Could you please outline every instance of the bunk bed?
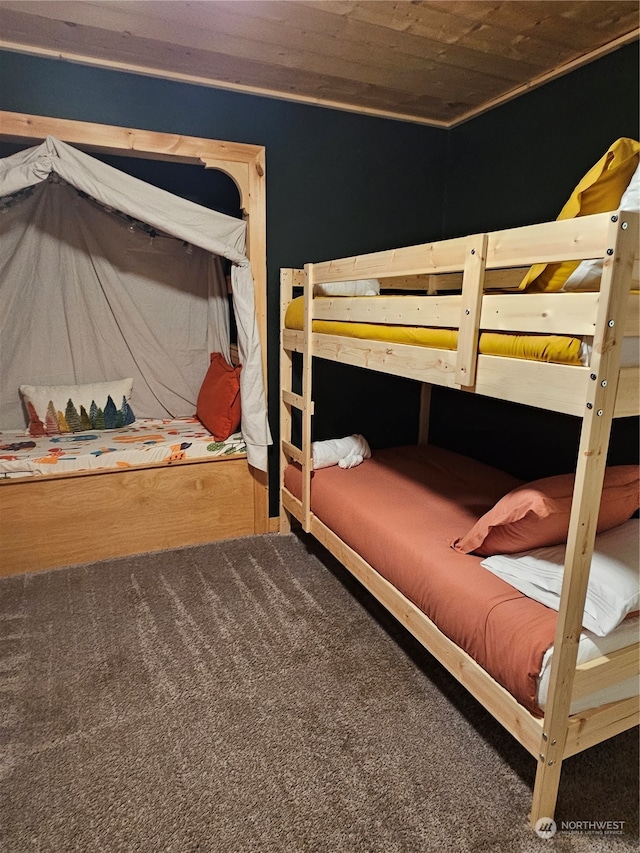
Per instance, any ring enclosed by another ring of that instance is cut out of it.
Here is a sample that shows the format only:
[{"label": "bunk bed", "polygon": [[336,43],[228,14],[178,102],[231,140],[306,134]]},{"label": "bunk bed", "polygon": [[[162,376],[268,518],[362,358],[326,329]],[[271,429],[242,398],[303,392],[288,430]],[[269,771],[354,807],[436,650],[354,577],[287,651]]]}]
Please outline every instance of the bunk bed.
[{"label": "bunk bed", "polygon": [[[68,326],[71,350],[61,358],[60,330],[34,334],[29,314],[48,312],[38,301],[40,283],[27,277],[38,265],[5,258],[3,285],[12,312],[4,315],[0,503],[0,574],[13,574],[262,532],[268,529],[266,454],[270,438],[266,414],[264,346],[265,332],[264,154],[260,147],[2,112],[3,137],[10,141],[41,144],[0,161],[3,203],[11,215],[34,206],[37,193],[53,190],[64,199],[45,202],[58,210],[82,207],[61,238],[75,253],[62,246],[59,257],[73,257],[59,275],[75,285],[60,301],[67,307],[58,326]],[[229,217],[142,183],[96,160],[73,146],[101,152],[158,158],[223,170],[237,185],[246,221]],[[71,386],[78,394],[97,384],[115,383],[118,389],[129,380],[126,402],[134,414],[119,433],[92,418],[86,429],[42,428],[45,412],[39,411],[34,431],[29,393]],[[222,387],[231,407],[233,388],[224,376],[226,370],[242,396],[242,424],[230,422],[223,436],[205,426],[210,416],[225,419],[224,413],[202,416],[200,394]],[[164,245],[154,266],[161,272],[154,292],[153,274],[131,277],[140,289],[130,297],[119,277],[118,247],[131,254],[152,254],[154,241]],[[88,321],[84,309],[93,262],[105,267],[95,274],[97,293],[109,277],[106,302],[123,302],[110,327],[118,332],[110,337],[95,317]],[[184,314],[176,314],[181,288],[162,268],[203,270],[202,284],[187,284]],[[122,235],[111,238],[117,249],[114,262],[104,252],[100,222],[118,217]],[[165,351],[174,319],[185,328],[182,361]],[[152,341],[154,348],[136,352],[124,328],[133,310],[140,323],[131,333]],[[98,244],[86,275],[79,274],[78,245]],[[146,323],[144,312],[157,310],[166,295],[165,331]],[[27,224],[35,253],[52,232]],[[228,338],[230,299],[239,323],[236,345]],[[212,379],[209,345],[214,340],[223,367]],[[114,371],[113,365],[126,360],[137,373]],[[88,340],[74,351],[79,335],[90,321]],[[53,293],[50,327],[60,317]],[[23,266],[29,286],[16,285]],[[40,356],[27,369],[30,347]],[[87,234],[92,220],[98,223],[95,239]],[[229,265],[229,283],[225,282],[221,258]],[[174,263],[178,254],[188,258],[183,267]]]},{"label": "bunk bed", "polygon": [[[624,637],[583,660],[580,637],[601,501],[610,475],[606,462],[612,419],[640,414],[637,336],[639,332],[638,251],[638,213],[614,211],[306,265],[304,270],[284,269],[281,274],[281,531],[290,531],[293,518],[320,542],[486,707],[538,762],[529,823],[554,818],[562,760],[638,724],[638,622],[632,613],[623,623]],[[582,423],[576,470],[565,489],[566,529],[557,609],[532,600],[481,565],[488,555],[459,543],[497,502],[525,485],[505,473],[428,444],[429,389],[436,385],[580,417]],[[312,384],[315,358],[414,379],[421,384],[422,406],[417,446],[379,450],[352,470],[314,467]],[[595,291],[567,292],[521,289],[528,269],[600,263],[600,278]],[[637,537],[637,521],[626,521],[638,505],[638,466],[622,466],[631,488],[630,501],[614,523]],[[498,601],[507,615],[505,626],[491,621],[492,637],[476,637],[459,618],[486,624]],[[325,295],[354,292],[363,280],[380,284],[377,295]],[[504,657],[518,657],[515,673],[505,672]],[[522,346],[522,338],[543,343],[534,352]],[[294,381],[294,361],[301,362],[301,376]],[[626,341],[632,357],[620,354]]]}]

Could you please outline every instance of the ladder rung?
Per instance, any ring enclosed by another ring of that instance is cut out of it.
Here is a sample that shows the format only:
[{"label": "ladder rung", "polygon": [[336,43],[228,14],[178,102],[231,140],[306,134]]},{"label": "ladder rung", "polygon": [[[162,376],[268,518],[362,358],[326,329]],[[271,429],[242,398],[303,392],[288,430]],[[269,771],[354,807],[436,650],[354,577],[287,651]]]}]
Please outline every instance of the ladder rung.
[{"label": "ladder rung", "polygon": [[285,454],[286,454],[297,462],[302,465],[303,463],[303,455],[302,450],[296,447],[296,446],[285,440],[282,440],[282,448]]},{"label": "ladder rung", "polygon": [[[294,406],[303,411],[305,410],[305,405],[304,398],[300,395],[283,389],[282,394],[282,399],[286,404]],[[314,401],[309,401],[309,409],[312,415],[314,411]]]}]

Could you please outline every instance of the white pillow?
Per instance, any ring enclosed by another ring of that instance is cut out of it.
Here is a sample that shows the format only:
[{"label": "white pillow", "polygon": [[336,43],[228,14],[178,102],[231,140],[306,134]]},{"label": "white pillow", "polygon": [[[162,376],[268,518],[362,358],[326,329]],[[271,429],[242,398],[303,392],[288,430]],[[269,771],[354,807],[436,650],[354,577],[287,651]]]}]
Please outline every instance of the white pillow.
[{"label": "white pillow", "polygon": [[[640,533],[640,519],[631,519],[623,524],[598,535],[595,544],[583,617],[583,627],[599,636],[606,636],[630,613],[640,609],[640,571],[639,567]],[[496,555],[484,559],[481,565],[529,597],[555,610],[559,610],[565,553],[565,545],[556,545],[511,555]]]},{"label": "white pillow", "polygon": [[322,296],[372,296],[379,295],[380,291],[380,282],[375,279],[368,280],[358,280],[326,283],[314,285],[314,294]]},{"label": "white pillow", "polygon": [[[584,260],[568,278],[562,288],[563,291],[595,291],[599,290],[603,267],[603,259]],[[629,184],[622,197],[620,204],[620,210],[631,211],[640,211],[640,164],[631,179]]]},{"label": "white pillow", "polygon": [[56,435],[63,433],[118,428],[135,422],[135,417],[129,405],[132,391],[133,378],[127,378],[86,384],[46,386],[21,385],[19,389],[23,397],[29,418],[28,433],[33,436]]}]

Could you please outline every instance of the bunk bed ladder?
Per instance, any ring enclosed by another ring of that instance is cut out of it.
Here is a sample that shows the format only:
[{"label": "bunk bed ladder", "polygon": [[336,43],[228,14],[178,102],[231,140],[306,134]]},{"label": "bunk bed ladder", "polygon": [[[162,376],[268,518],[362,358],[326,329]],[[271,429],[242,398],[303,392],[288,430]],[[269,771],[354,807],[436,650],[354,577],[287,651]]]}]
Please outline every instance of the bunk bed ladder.
[{"label": "bunk bed ladder", "polygon": [[[311,353],[312,339],[312,275],[307,264],[306,270],[281,269],[281,329],[284,329],[284,318],[286,309],[292,298],[294,287],[304,287],[304,341],[302,355],[302,394],[293,392],[293,351],[289,350],[282,343],[280,364],[281,412],[280,428],[281,436],[281,478],[290,459],[296,461],[302,467],[302,525],[306,533],[310,530],[311,520],[310,495],[313,464],[311,442],[311,421],[314,411],[314,403],[311,397],[312,383],[312,357]],[[301,413],[302,423],[302,450],[292,443],[292,408],[298,409]],[[290,532],[290,520],[281,500],[280,523],[280,532]]]},{"label": "bunk bed ladder", "polygon": [[[533,828],[538,821],[553,819],[569,724],[569,715],[586,592],[593,549],[617,387],[613,378],[618,375],[625,314],[631,281],[631,272],[638,239],[638,215],[625,213],[622,217],[614,213],[609,224],[606,256],[600,289],[600,298],[593,344],[589,383],[582,424],[567,545],[562,592],[555,637],[549,691],[550,700],[545,712],[530,819]],[[630,727],[634,722],[632,717],[610,723],[618,731],[609,731],[608,736]]]}]

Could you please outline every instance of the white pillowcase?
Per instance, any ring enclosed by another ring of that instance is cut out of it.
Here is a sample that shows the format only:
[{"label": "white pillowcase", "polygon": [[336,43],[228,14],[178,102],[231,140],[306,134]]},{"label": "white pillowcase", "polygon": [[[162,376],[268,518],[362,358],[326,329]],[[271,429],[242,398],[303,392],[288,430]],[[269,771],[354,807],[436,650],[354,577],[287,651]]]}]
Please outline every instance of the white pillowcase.
[{"label": "white pillowcase", "polygon": [[358,280],[326,283],[314,285],[314,294],[324,296],[372,296],[379,295],[380,291],[380,282],[376,279],[371,279],[367,280]]},{"label": "white pillowcase", "polygon": [[[631,519],[623,524],[598,535],[595,543],[583,617],[583,627],[599,636],[606,636],[630,613],[640,609],[640,519]],[[556,545],[511,555],[494,555],[483,560],[481,565],[529,597],[555,610],[559,610],[566,546]]]},{"label": "white pillowcase", "polygon": [[[581,262],[577,269],[570,275],[562,288],[563,291],[595,291],[599,290],[603,267],[603,259],[594,259]],[[629,211],[640,211],[640,165],[639,165],[621,199],[619,209]]]}]

